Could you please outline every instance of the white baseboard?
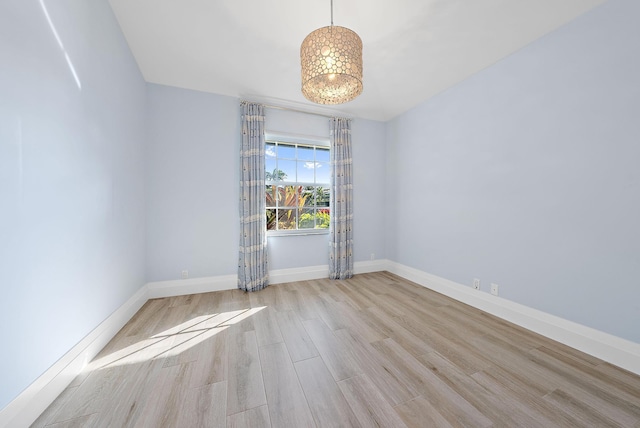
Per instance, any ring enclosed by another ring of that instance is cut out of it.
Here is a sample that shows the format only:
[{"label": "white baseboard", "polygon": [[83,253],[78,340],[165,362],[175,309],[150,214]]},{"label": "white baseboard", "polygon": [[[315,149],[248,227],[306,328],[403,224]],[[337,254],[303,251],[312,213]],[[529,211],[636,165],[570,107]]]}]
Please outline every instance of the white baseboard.
[{"label": "white baseboard", "polygon": [[269,284],[276,284],[317,279],[326,278],[328,277],[328,265],[317,265],[319,266],[314,266],[299,268],[293,268],[274,270],[269,271]]},{"label": "white baseboard", "polygon": [[[270,283],[274,284],[317,279],[328,278],[329,272],[329,265],[321,265],[309,267],[274,270],[269,272]],[[373,272],[386,270],[387,260],[371,260],[373,261],[354,262],[354,273],[357,274]]]},{"label": "white baseboard", "polygon": [[237,275],[226,275],[222,276],[208,277],[152,282],[145,284],[148,291],[148,298],[159,298],[218,291],[227,290],[237,288]]},{"label": "white baseboard", "polygon": [[375,260],[359,262],[354,262],[354,274],[359,274],[375,272],[387,270],[388,261],[384,259],[379,260]]},{"label": "white baseboard", "polygon": [[[220,276],[152,282],[146,284],[148,291],[148,298],[159,298],[217,291],[228,290],[237,288],[237,275]],[[269,271],[269,284],[275,284],[317,279],[327,278],[329,269],[328,265],[320,265],[298,268],[293,268],[273,270]],[[386,260],[373,260],[373,261],[354,262],[354,271],[356,274],[381,271],[386,269]]]},{"label": "white baseboard", "polygon": [[84,338],[30,385],[23,392],[0,411],[0,427],[29,427],[40,415],[63,391],[83,369],[133,316],[143,305],[148,300],[146,287],[142,287],[118,309]]},{"label": "white baseboard", "polygon": [[425,287],[467,304],[527,329],[601,359],[624,369],[640,375],[640,344],[635,343],[618,337],[547,313],[495,296],[475,290],[470,287],[391,261],[386,261],[386,270]]}]

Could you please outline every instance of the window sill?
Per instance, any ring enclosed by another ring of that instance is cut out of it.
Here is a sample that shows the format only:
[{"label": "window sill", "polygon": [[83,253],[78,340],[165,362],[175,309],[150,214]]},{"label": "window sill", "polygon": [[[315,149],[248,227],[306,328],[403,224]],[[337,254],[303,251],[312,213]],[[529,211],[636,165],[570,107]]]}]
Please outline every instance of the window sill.
[{"label": "window sill", "polygon": [[267,237],[280,237],[297,236],[320,235],[329,235],[329,229],[310,229],[308,230],[294,230],[288,231],[290,230],[282,231],[267,231]]}]

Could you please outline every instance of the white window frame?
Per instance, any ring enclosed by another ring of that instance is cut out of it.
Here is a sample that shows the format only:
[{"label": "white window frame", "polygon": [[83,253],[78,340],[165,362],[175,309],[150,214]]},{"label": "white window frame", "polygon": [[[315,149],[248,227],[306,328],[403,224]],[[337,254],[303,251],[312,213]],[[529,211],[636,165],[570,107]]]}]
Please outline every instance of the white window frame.
[{"label": "white window frame", "polygon": [[[311,146],[330,149],[330,141],[328,137],[321,137],[269,131],[265,131],[265,145],[274,142],[290,144],[294,144],[302,146]],[[329,233],[329,229],[317,229],[298,229],[276,230],[267,230],[267,236],[285,236],[308,235],[325,235]],[[321,186],[331,189],[331,183],[318,183],[298,182],[296,178],[296,181],[265,181],[265,185],[285,185],[296,186],[300,185],[305,186],[312,186],[316,187]],[[297,161],[297,155],[295,159],[288,159]],[[319,209],[316,205],[314,209]],[[265,209],[270,209],[270,206]]]}]

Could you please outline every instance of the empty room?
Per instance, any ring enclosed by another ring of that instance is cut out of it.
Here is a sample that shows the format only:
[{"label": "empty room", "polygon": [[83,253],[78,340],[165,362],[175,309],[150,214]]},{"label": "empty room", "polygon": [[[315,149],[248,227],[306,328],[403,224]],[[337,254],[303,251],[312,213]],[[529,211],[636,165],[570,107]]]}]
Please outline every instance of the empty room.
[{"label": "empty room", "polygon": [[640,427],[640,3],[636,0],[400,0],[393,2],[358,0],[0,0],[0,388],[0,427]]}]

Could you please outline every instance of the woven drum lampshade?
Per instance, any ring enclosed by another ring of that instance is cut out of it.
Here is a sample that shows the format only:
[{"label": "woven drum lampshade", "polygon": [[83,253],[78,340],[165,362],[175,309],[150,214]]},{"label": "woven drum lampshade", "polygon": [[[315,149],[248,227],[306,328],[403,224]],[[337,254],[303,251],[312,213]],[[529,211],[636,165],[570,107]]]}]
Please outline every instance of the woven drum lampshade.
[{"label": "woven drum lampshade", "polygon": [[362,93],[363,88],[362,79],[362,41],[356,33],[348,28],[333,25],[318,29],[309,34],[303,41],[300,49],[302,86],[302,93],[308,100],[320,104],[341,104],[352,100]]}]

